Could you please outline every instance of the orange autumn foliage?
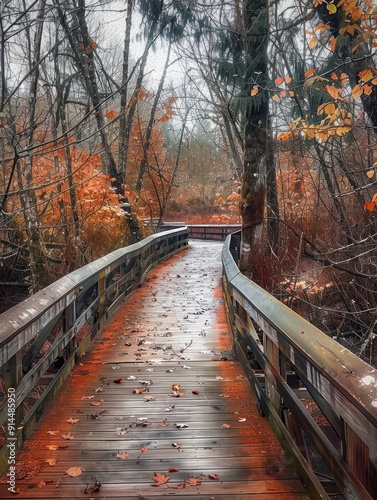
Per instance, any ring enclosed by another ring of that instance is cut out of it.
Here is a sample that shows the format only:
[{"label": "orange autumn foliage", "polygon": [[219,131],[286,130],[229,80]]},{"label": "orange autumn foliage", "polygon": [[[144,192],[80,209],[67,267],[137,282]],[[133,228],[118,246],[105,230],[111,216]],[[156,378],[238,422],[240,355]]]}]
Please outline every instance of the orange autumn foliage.
[{"label": "orange autumn foliage", "polygon": [[[92,156],[87,152],[75,146],[70,146],[71,159],[73,171],[72,178],[76,197],[78,221],[80,228],[80,237],[86,247],[90,247],[90,260],[94,259],[121,245],[124,239],[125,231],[124,215],[121,210],[118,197],[111,188],[111,180],[109,176],[103,173],[101,159],[99,155]],[[51,241],[65,245],[68,238],[74,240],[76,236],[74,231],[72,202],[66,164],[66,152],[62,149],[57,152],[35,157],[33,167],[34,172],[33,179],[40,218],[40,225],[46,242]],[[55,170],[54,153],[57,158],[58,171]]]}]

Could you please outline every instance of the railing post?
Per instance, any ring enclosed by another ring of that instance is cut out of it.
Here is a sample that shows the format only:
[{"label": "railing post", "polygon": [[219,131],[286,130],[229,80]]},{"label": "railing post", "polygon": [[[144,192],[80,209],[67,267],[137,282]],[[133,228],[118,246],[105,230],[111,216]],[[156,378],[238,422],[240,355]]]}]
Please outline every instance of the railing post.
[{"label": "railing post", "polygon": [[342,448],[342,453],[344,458],[355,475],[368,490],[371,486],[370,481],[370,471],[369,448],[365,443],[347,423],[341,418]]},{"label": "railing post", "polygon": [[106,293],[105,295],[106,287],[106,274],[105,270],[101,270],[99,274],[98,283],[98,295],[100,296],[99,305],[99,320],[102,320],[101,319],[105,313],[106,307],[105,308],[106,302]]},{"label": "railing post", "polygon": [[[280,352],[278,347],[264,332],[263,336],[263,340],[264,352],[267,359],[274,369],[280,374]],[[281,416],[281,400],[278,392],[276,389],[274,382],[274,378],[266,370],[266,394],[268,398],[272,403],[279,416]]]}]

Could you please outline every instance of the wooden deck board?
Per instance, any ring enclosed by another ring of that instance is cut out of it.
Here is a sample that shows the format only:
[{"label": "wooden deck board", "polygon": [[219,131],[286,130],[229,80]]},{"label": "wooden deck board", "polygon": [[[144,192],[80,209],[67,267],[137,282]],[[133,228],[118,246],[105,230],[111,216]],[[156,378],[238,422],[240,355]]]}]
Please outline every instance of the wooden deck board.
[{"label": "wooden deck board", "polygon": [[[194,497],[198,499],[304,499],[308,498],[268,423],[256,410],[255,399],[238,361],[234,359],[221,293],[220,244],[194,242],[187,251],[177,255],[154,270],[143,285],[123,304],[106,330],[94,340],[90,350],[73,371],[55,401],[39,421],[32,437],[26,441],[17,463],[19,498],[27,499],[40,498],[156,499],[171,496],[182,500]],[[168,483],[155,487],[153,479],[154,471],[171,476]],[[102,485],[99,492],[84,494],[87,484],[92,485],[97,479]],[[0,498],[13,498],[3,478],[0,487]],[[84,470],[78,477],[70,477],[65,471],[71,467],[80,467]],[[191,478],[201,478],[201,484],[193,486],[185,482]],[[182,391],[179,397],[174,397],[174,384],[179,384]],[[56,465],[50,466],[46,463],[50,459],[56,459]],[[118,454],[127,453],[128,459],[116,458]],[[138,395],[133,392],[143,388],[144,392]],[[214,474],[218,475],[218,480],[210,479]]]}]

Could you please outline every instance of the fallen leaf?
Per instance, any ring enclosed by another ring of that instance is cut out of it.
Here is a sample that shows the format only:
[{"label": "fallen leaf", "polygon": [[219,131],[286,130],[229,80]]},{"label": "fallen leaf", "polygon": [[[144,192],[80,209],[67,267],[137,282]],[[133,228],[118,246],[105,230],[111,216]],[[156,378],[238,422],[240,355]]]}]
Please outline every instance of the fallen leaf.
[{"label": "fallen leaf", "polygon": [[194,389],[192,390],[192,394],[199,395],[200,394],[199,391],[200,390]]},{"label": "fallen leaf", "polygon": [[70,476],[71,477],[76,477],[82,474],[82,472],[86,469],[84,469],[81,467],[72,467],[66,470],[66,474]]},{"label": "fallen leaf", "polygon": [[144,398],[146,402],[148,402],[156,399],[155,397],[151,396],[145,396]]},{"label": "fallen leaf", "polygon": [[171,388],[172,388],[173,391],[180,391],[181,387],[180,388],[180,384],[172,384]]},{"label": "fallen leaf", "polygon": [[170,467],[172,468],[169,468],[168,472],[171,473],[175,472],[179,472],[179,469],[174,467]]},{"label": "fallen leaf", "polygon": [[146,388],[145,387],[138,389],[134,389],[133,392],[133,394],[141,394],[145,392],[146,390]]},{"label": "fallen leaf", "polygon": [[106,412],[106,410],[101,410],[92,414],[91,415],[91,419],[97,420],[101,419]]},{"label": "fallen leaf", "polygon": [[60,431],[47,431],[47,433],[51,435],[55,435],[60,434]]},{"label": "fallen leaf", "polygon": [[112,381],[115,383],[120,384],[121,383],[123,379],[121,378],[117,378]]},{"label": "fallen leaf", "polygon": [[221,424],[221,428],[222,427],[227,429],[231,427],[229,424],[225,423]]},{"label": "fallen leaf", "polygon": [[61,437],[66,440],[69,440],[74,439],[74,436],[70,434],[70,432],[63,434],[61,434]]},{"label": "fallen leaf", "polygon": [[53,444],[46,447],[49,449],[49,450],[54,451],[58,449],[59,449],[59,445],[55,444]]},{"label": "fallen leaf", "polygon": [[220,478],[221,477],[217,474],[212,473],[208,475],[209,478],[213,480],[219,480]]},{"label": "fallen leaf", "polygon": [[186,486],[186,484],[184,483],[180,483],[173,487],[175,489],[184,489]]},{"label": "fallen leaf", "polygon": [[117,459],[121,459],[123,460],[128,459],[128,455],[125,451],[124,453],[117,453],[116,459],[117,457]]},{"label": "fallen leaf", "polygon": [[61,443],[63,444],[59,444],[58,448],[60,449],[64,449],[69,447],[70,446],[66,443]]},{"label": "fallen leaf", "polygon": [[196,486],[201,484],[202,483],[202,479],[198,477],[196,478],[190,478],[185,481],[186,483],[191,485],[192,486]]},{"label": "fallen leaf", "polygon": [[182,423],[177,423],[174,425],[178,428],[187,428],[189,427],[188,424]]},{"label": "fallen leaf", "polygon": [[71,417],[65,421],[67,421],[67,422],[72,424],[72,425],[79,422],[81,420],[79,419],[74,419]]},{"label": "fallen leaf", "polygon": [[177,449],[181,449],[181,446],[180,445],[176,443],[172,443],[172,446]]},{"label": "fallen leaf", "polygon": [[57,461],[58,460],[54,458],[50,458],[46,460],[46,464],[47,462],[49,466],[52,467],[56,465]]},{"label": "fallen leaf", "polygon": [[171,424],[166,420],[168,419],[164,419],[163,422],[160,423],[160,426],[165,427],[169,426]]},{"label": "fallen leaf", "polygon": [[46,482],[42,480],[37,484],[38,489],[39,488],[44,488],[42,487],[46,486]]},{"label": "fallen leaf", "polygon": [[157,483],[153,486],[159,486],[165,484],[170,480],[170,476],[168,476],[162,473],[158,473],[154,472],[153,480]]},{"label": "fallen leaf", "polygon": [[143,447],[139,450],[143,453],[145,453],[150,450],[149,449],[148,447]]},{"label": "fallen leaf", "polygon": [[169,396],[174,397],[182,397],[185,393],[185,391],[184,390],[181,390],[177,391],[173,391],[173,392],[169,394]]},{"label": "fallen leaf", "polygon": [[175,405],[171,404],[173,405],[171,405],[163,411],[168,412],[169,412],[173,410],[175,407]]},{"label": "fallen leaf", "polygon": [[242,418],[240,417],[238,421],[241,423],[244,422],[246,422],[246,418]]},{"label": "fallen leaf", "polygon": [[90,403],[90,405],[95,406],[101,406],[104,402],[104,400],[102,399],[100,400],[94,401]]},{"label": "fallen leaf", "polygon": [[94,398],[93,394],[92,396],[85,396],[81,397],[81,400],[87,400],[94,399]]},{"label": "fallen leaf", "polygon": [[136,380],[136,377],[131,375],[128,377],[127,376],[127,380]]},{"label": "fallen leaf", "polygon": [[[84,492],[86,494],[91,494],[100,491],[101,485],[102,484],[98,481],[94,481],[96,482],[92,485],[91,486],[87,485]],[[90,498],[89,500],[91,500]]]}]

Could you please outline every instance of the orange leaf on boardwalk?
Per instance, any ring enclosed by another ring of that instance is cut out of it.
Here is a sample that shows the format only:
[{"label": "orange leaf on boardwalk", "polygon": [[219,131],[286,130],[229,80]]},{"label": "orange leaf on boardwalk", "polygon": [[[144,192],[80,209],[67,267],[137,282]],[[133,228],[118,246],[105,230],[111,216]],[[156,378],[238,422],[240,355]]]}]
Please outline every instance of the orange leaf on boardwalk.
[{"label": "orange leaf on boardwalk", "polygon": [[84,469],[81,467],[72,467],[66,470],[66,474],[67,474],[72,477],[76,477],[82,474],[82,472],[86,469]]},{"label": "orange leaf on boardwalk", "polygon": [[183,489],[187,486],[186,485],[185,483],[181,483],[177,484],[175,487],[174,485],[174,489]]},{"label": "orange leaf on boardwalk", "polygon": [[133,392],[133,394],[141,394],[145,392],[146,390],[146,388],[145,387],[138,389],[134,389]]},{"label": "orange leaf on boardwalk", "polygon": [[71,432],[68,432],[64,434],[61,434],[61,437],[66,440],[70,440],[74,439],[74,436],[69,433]]},{"label": "orange leaf on boardwalk", "polygon": [[159,486],[165,484],[169,481],[171,477],[166,475],[162,473],[158,473],[154,472],[153,480],[157,483],[153,485],[155,486]]},{"label": "orange leaf on boardwalk", "polygon": [[195,478],[190,478],[186,480],[186,483],[191,485],[192,486],[196,486],[201,484],[202,483],[202,479],[199,477]]},{"label": "orange leaf on boardwalk", "polygon": [[104,402],[104,400],[102,399],[100,400],[94,401],[90,403],[93,406],[99,406],[103,404]]},{"label": "orange leaf on boardwalk", "polygon": [[208,475],[209,479],[215,480],[219,480],[220,478],[220,476],[218,474],[212,473]]},{"label": "orange leaf on boardwalk", "polygon": [[79,419],[74,419],[71,417],[65,421],[67,421],[67,422],[72,424],[72,425],[79,422],[81,420]]}]

